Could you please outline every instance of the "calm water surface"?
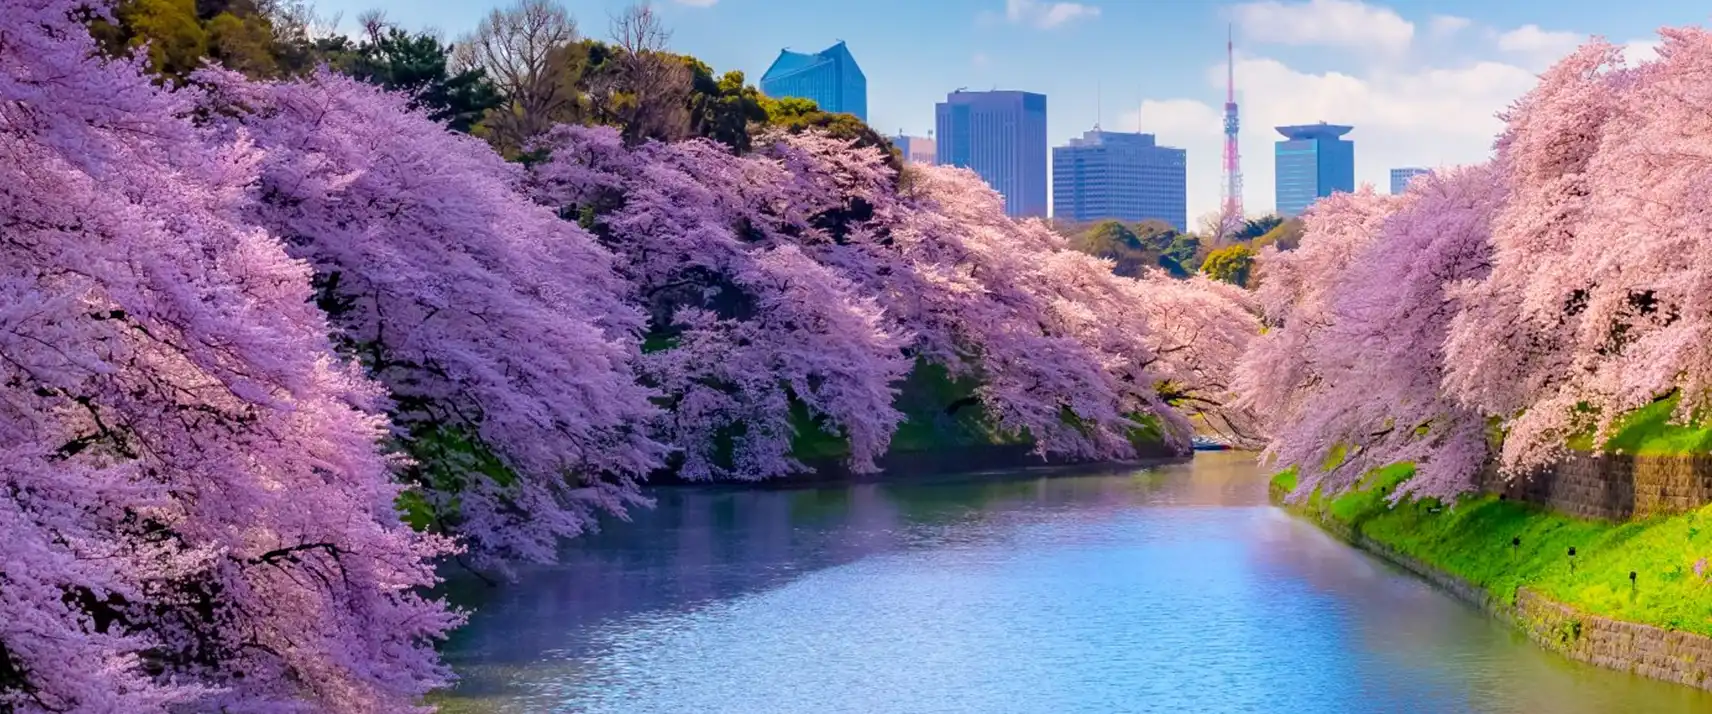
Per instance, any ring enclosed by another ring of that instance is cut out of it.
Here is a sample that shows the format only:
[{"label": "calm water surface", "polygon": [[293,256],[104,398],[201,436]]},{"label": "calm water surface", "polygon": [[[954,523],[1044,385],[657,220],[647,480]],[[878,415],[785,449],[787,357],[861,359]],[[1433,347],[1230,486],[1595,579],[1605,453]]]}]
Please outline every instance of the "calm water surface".
[{"label": "calm water surface", "polygon": [[480,608],[445,653],[464,681],[440,703],[450,712],[772,713],[1371,712],[1566,714],[1712,712],[1712,695],[1581,665],[1543,652],[1473,609],[1265,504],[1265,476],[1242,454],[1199,455],[1192,463],[1146,470],[995,476],[777,491],[661,490],[658,508],[572,544],[560,566],[525,572],[516,585],[455,593],[461,603]]}]

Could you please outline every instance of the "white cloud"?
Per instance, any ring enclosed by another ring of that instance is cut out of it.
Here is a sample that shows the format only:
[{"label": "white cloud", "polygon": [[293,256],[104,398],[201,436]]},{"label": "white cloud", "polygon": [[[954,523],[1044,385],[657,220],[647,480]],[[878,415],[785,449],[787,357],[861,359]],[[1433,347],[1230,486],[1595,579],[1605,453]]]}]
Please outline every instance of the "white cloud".
[{"label": "white cloud", "polygon": [[[1478,162],[1489,156],[1493,138],[1502,127],[1495,115],[1537,82],[1535,75],[1524,67],[1490,61],[1445,68],[1421,67],[1406,70],[1372,67],[1361,74],[1300,72],[1270,58],[1239,58],[1236,66],[1242,127],[1239,138],[1245,180],[1244,201],[1249,214],[1268,213],[1275,204],[1274,142],[1281,139],[1275,126],[1320,122],[1355,126],[1347,138],[1355,142],[1357,183],[1371,183],[1381,192],[1388,190],[1388,170],[1393,167],[1454,165]],[[1189,213],[1193,217],[1217,209],[1221,182],[1222,107],[1190,99],[1145,100],[1137,110],[1124,114],[1120,128],[1156,133],[1160,143],[1188,149]],[[1208,67],[1205,80],[1210,91],[1223,89],[1224,67]]]},{"label": "white cloud", "polygon": [[1546,68],[1572,51],[1586,40],[1586,36],[1575,32],[1545,30],[1537,25],[1529,24],[1497,35],[1497,45],[1499,49],[1517,56],[1529,67],[1537,70]]},{"label": "white cloud", "polygon": [[716,4],[719,0],[675,0],[678,4],[683,5],[697,7],[710,7]]},{"label": "white cloud", "polygon": [[1013,24],[1026,24],[1042,29],[1051,29],[1079,19],[1091,19],[1099,16],[1101,11],[1099,7],[1080,3],[1063,1],[1021,0],[1007,0],[1005,18]]},{"label": "white cloud", "polygon": [[971,59],[971,64],[977,68],[984,68],[988,67],[990,63],[990,59],[988,55],[982,52],[976,52]]},{"label": "white cloud", "polygon": [[1122,115],[1121,125],[1112,129],[1121,131],[1134,130],[1156,134],[1162,143],[1171,144],[1176,137],[1192,137],[1211,131],[1216,134],[1220,130],[1222,118],[1221,110],[1196,100],[1182,99],[1154,100],[1143,100],[1138,109]]},{"label": "white cloud", "polygon": [[1443,15],[1433,15],[1430,21],[1430,30],[1432,35],[1436,37],[1447,37],[1453,35],[1470,26],[1473,22],[1469,18],[1457,16]]},{"label": "white cloud", "polygon": [[1656,39],[1650,40],[1635,40],[1622,44],[1623,54],[1629,65],[1633,65],[1658,59],[1658,49],[1660,45],[1660,41]]},{"label": "white cloud", "polygon": [[1262,42],[1292,45],[1328,45],[1399,54],[1407,50],[1414,34],[1414,25],[1389,8],[1375,6],[1354,0],[1310,0],[1306,2],[1287,3],[1276,0],[1264,0],[1236,6],[1232,9],[1234,20],[1246,37]]}]

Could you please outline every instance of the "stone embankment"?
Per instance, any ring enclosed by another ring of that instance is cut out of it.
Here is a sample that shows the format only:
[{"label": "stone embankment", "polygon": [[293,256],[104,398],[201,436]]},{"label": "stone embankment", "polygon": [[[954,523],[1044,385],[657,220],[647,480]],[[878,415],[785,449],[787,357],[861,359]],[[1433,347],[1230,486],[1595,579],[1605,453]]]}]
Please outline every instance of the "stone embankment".
[{"label": "stone embankment", "polygon": [[1537,504],[1572,516],[1619,521],[1687,511],[1712,502],[1712,454],[1639,456],[1618,454],[1596,454],[1580,453],[1548,468],[1526,476],[1505,480],[1489,467],[1479,476],[1478,485],[1483,491],[1503,494],[1508,498]]},{"label": "stone embankment", "polygon": [[[1283,504],[1283,491],[1274,484],[1272,501],[1310,519],[1332,535],[1401,567],[1518,628],[1539,646],[1581,662],[1712,691],[1712,637],[1608,618],[1578,610],[1523,587],[1517,590],[1513,601],[1437,569],[1326,515]],[[1531,482],[1499,486],[1493,481],[1491,490],[1582,516],[1621,519],[1690,509],[1708,502],[1701,481],[1709,471],[1689,458],[1588,457],[1585,461],[1540,474]],[[1605,472],[1592,468],[1591,464],[1626,464]]]}]

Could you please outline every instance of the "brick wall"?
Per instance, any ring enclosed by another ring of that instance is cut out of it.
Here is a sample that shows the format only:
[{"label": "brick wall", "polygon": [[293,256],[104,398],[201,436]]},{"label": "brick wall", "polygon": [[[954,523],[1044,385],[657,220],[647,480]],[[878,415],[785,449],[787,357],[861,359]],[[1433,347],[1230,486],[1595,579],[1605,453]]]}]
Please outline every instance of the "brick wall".
[{"label": "brick wall", "polygon": [[1642,456],[1575,453],[1560,463],[1527,476],[1519,476],[1505,481],[1490,467],[1479,476],[1478,484],[1485,492],[1500,493],[1510,498],[1541,505],[1575,516],[1619,521],[1690,510],[1712,502],[1712,454],[1669,456]]}]

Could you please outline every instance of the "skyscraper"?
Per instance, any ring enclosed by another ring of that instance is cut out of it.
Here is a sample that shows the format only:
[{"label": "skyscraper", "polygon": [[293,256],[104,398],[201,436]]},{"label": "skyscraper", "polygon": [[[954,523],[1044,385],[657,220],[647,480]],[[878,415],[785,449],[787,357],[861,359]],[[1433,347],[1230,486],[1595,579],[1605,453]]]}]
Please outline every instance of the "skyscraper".
[{"label": "skyscraper", "polygon": [[1337,191],[1353,192],[1355,188],[1354,173],[1354,143],[1340,138],[1354,129],[1350,126],[1319,124],[1275,127],[1287,140],[1276,142],[1275,170],[1276,174],[1276,210],[1281,216],[1292,217],[1299,215],[1316,200]]},{"label": "skyscraper", "polygon": [[1013,217],[1042,216],[1047,215],[1047,140],[1046,95],[1012,90],[977,92],[959,90],[949,94],[945,102],[936,104],[936,131],[939,164],[971,168],[1004,197],[1006,214]]},{"label": "skyscraper", "polygon": [[867,96],[865,76],[842,40],[827,49],[809,55],[783,49],[759,81],[762,93],[775,98],[797,97],[814,100],[822,111],[848,113],[866,121]]},{"label": "skyscraper", "polygon": [[936,142],[931,138],[909,136],[901,133],[888,139],[900,152],[906,162],[910,163],[930,165],[936,163]]},{"label": "skyscraper", "polygon": [[1390,170],[1390,193],[1394,195],[1403,193],[1412,179],[1420,175],[1430,173],[1429,169],[1414,167],[1406,167],[1404,168],[1394,168]]},{"label": "skyscraper", "polygon": [[1103,131],[1097,128],[1063,146],[1053,148],[1053,212],[1055,217],[1078,222],[1111,219],[1134,222],[1150,219],[1160,220],[1181,231],[1187,231],[1186,190],[1186,153],[1185,149],[1159,146],[1153,134]]}]

